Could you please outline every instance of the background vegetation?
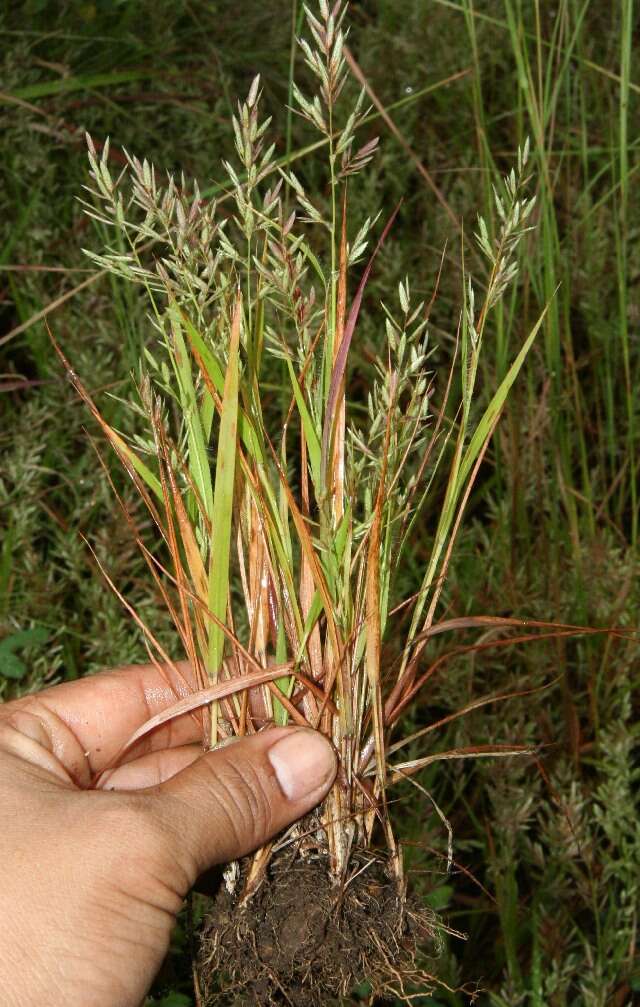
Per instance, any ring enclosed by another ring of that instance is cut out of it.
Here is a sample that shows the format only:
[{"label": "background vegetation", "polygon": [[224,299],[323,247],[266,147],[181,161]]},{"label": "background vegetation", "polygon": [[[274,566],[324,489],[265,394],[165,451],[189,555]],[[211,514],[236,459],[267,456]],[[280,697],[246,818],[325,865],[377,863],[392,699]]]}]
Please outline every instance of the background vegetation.
[{"label": "background vegetation", "polygon": [[[352,0],[350,49],[385,113],[369,128],[382,136],[382,152],[351,192],[352,209],[364,217],[405,197],[401,216],[379,258],[366,298],[372,307],[409,272],[415,297],[430,298],[444,248],[443,282],[432,313],[433,365],[443,387],[453,347],[460,299],[462,253],[481,279],[469,240],[478,210],[493,218],[491,183],[496,171],[509,169],[525,136],[531,136],[537,231],[523,251],[520,279],[492,326],[481,382],[489,394],[546,302],[552,303],[543,329],[510,401],[470,503],[441,613],[512,615],[593,626],[634,625],[640,599],[638,542],[640,198],[640,79],[631,72],[639,24],[632,0]],[[153,336],[136,291],[94,271],[79,249],[102,247],[103,239],[75,201],[86,179],[85,128],[100,142],[110,134],[112,167],[123,162],[122,149],[151,158],[158,167],[191,175],[210,190],[231,147],[229,112],[260,71],[267,105],[277,115],[280,155],[295,154],[307,141],[304,126],[287,115],[292,26],[299,16],[297,0],[95,0],[20,0],[4,6],[0,28],[0,444],[0,698],[145,657],[142,641],[103,582],[79,533],[86,535],[118,585],[174,647],[168,626],[90,444],[97,432],[55,359],[42,320],[45,313],[72,364],[116,427],[130,429],[132,416],[122,404],[141,349]],[[447,835],[427,800],[413,788],[398,797],[398,815],[416,888],[467,941],[451,935],[434,969],[451,986],[481,987],[478,1003],[514,1007],[626,1007],[640,991],[636,952],[640,874],[639,778],[636,670],[640,647],[608,636],[574,637],[497,648],[491,631],[446,642],[461,652],[444,662],[411,720],[419,727],[485,693],[553,686],[448,724],[446,747],[504,742],[541,744],[537,759],[451,762],[419,777],[454,827],[455,868],[445,875]],[[151,1003],[190,1005],[184,932],[181,928]],[[358,336],[363,371],[384,333],[364,319]],[[436,515],[421,527],[407,581],[417,581]],[[114,478],[132,510],[144,518],[134,492],[114,465]],[[469,997],[444,991],[428,1002],[462,1006]],[[313,180],[313,157],[297,161],[296,173]]]}]

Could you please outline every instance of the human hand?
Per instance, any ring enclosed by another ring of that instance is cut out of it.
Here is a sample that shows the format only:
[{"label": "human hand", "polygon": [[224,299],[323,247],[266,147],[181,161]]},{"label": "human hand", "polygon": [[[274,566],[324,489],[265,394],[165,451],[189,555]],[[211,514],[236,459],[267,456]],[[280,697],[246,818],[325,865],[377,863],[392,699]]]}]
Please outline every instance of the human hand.
[{"label": "human hand", "polygon": [[0,706],[0,849],[0,917],[4,922],[0,958],[0,992],[7,1007],[139,1007],[164,957],[177,912],[197,877],[212,866],[246,855],[316,805],[328,790],[337,770],[333,751],[321,734],[298,728],[274,728],[203,755],[195,718],[185,714],[148,735],[127,752],[125,762],[104,776],[96,789],[88,789],[96,775],[109,766],[135,729],[186,693],[185,684],[166,678],[152,665],[113,671],[64,685]]}]

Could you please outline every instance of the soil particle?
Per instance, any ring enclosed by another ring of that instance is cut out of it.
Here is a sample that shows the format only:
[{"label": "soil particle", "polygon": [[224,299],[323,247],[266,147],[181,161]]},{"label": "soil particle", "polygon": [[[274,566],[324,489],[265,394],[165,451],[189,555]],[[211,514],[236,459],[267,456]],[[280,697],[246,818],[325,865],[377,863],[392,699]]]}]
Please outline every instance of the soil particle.
[{"label": "soil particle", "polygon": [[202,934],[199,968],[205,1005],[217,1004],[232,1007],[282,1007],[328,1007],[350,993],[359,983],[367,980],[380,995],[401,995],[409,987],[433,988],[429,976],[420,972],[415,960],[422,949],[433,955],[437,948],[437,920],[433,913],[403,895],[386,873],[384,861],[373,859],[370,853],[355,857],[349,879],[341,888],[330,884],[326,858],[302,859],[284,851],[272,861],[268,875],[247,906],[238,905],[242,878],[233,895],[223,887],[213,901]]}]

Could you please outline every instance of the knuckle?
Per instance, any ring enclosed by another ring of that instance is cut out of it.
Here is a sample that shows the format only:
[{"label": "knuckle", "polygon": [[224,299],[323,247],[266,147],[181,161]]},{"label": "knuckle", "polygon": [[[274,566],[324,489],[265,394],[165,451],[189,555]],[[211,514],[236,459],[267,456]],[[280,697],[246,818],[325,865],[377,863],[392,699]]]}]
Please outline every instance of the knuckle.
[{"label": "knuckle", "polygon": [[265,778],[250,761],[242,762],[234,762],[229,757],[218,769],[212,759],[210,766],[220,810],[225,816],[230,830],[238,846],[257,845],[273,832],[273,813],[271,801],[265,785]]},{"label": "knuckle", "polygon": [[4,754],[16,757],[24,764],[28,764],[67,783],[71,782],[72,777],[67,768],[54,752],[51,737],[42,718],[32,711],[21,708],[14,709],[0,721],[0,749]]},{"label": "knuckle", "polygon": [[87,757],[73,732],[60,716],[50,709],[36,697],[28,697],[10,704],[0,719],[0,747],[17,755],[39,766],[65,781],[83,787],[89,784],[91,777],[90,766]]},{"label": "knuckle", "polygon": [[6,715],[0,720],[0,737],[14,746],[19,742],[31,742],[47,751],[51,751],[52,747],[51,739],[42,720],[37,714],[30,710],[18,707],[8,711]]}]

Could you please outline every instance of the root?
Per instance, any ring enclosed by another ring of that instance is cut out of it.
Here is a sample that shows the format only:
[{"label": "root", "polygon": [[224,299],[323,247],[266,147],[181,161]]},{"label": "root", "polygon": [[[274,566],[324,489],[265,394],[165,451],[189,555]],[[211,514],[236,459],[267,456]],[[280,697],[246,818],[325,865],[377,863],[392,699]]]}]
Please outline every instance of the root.
[{"label": "root", "polygon": [[341,889],[330,886],[327,858],[302,859],[285,850],[274,858],[263,884],[248,904],[240,904],[240,884],[233,895],[223,888],[215,898],[203,931],[199,968],[204,987],[204,1003],[248,1007],[329,1007],[366,980],[377,995],[399,996],[409,1003],[417,987],[422,995],[434,988],[434,978],[420,968],[418,962],[425,951],[432,957],[440,951],[438,920],[435,914],[407,898],[389,876],[386,862],[367,853],[353,855],[351,875]]}]

